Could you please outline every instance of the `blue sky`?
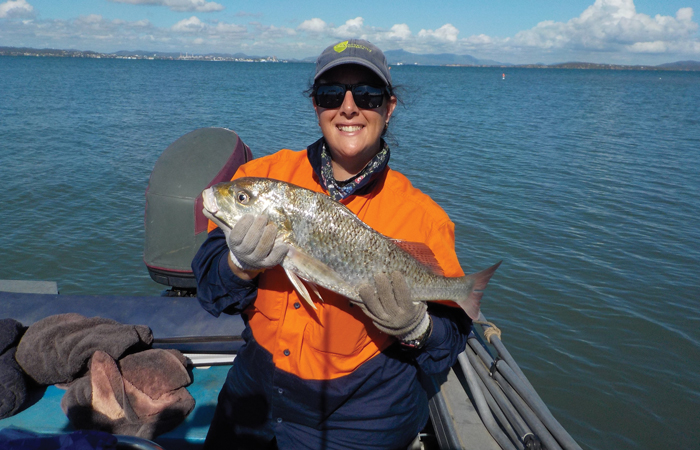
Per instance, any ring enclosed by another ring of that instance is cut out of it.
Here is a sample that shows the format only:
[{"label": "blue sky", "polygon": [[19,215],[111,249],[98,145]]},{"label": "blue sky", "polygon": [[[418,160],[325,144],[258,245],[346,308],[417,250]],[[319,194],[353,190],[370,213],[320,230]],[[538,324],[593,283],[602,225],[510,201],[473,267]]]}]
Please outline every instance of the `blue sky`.
[{"label": "blue sky", "polygon": [[696,15],[700,0],[529,0],[452,1],[430,2],[410,0],[391,2],[357,0],[346,3],[310,0],[304,2],[199,0],[0,0],[0,46],[23,46],[39,48],[66,48],[107,52],[122,50],[143,50],[200,53],[222,52],[285,58],[302,58],[316,55],[329,44],[352,37],[369,39],[384,50],[402,49],[416,53],[455,53],[513,63],[582,61],[627,64],[655,64],[689,59],[700,60],[700,36]]}]

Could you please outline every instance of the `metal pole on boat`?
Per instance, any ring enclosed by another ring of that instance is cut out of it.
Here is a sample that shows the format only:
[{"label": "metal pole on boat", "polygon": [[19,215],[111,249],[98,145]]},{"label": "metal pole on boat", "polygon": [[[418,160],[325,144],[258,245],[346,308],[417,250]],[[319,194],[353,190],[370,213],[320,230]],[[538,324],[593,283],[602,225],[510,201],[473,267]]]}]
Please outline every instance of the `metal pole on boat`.
[{"label": "metal pole on boat", "polygon": [[[498,335],[491,335],[489,341],[497,351],[499,357],[495,363],[495,367],[502,375],[529,407],[533,411],[564,449],[571,450],[581,450],[581,448],[570,435],[553,416],[546,405],[539,396],[536,391],[503,344]],[[493,359],[487,354],[482,354],[481,356],[485,363],[489,368],[494,363]]]},{"label": "metal pole on boat", "polygon": [[[476,370],[477,373],[495,399],[519,436],[519,441],[523,442],[528,435],[533,434],[529,427],[497,384],[489,375],[486,369],[479,359],[474,349],[468,346],[465,352],[471,364]],[[561,449],[557,446],[548,450],[559,450]]]},{"label": "metal pole on boat", "polygon": [[507,382],[497,370],[497,363],[494,367],[494,361],[485,349],[473,340],[469,340],[470,347],[479,357],[484,365],[491,368],[488,374],[503,391],[505,395],[514,406],[518,413],[526,422],[534,431],[537,437],[544,443],[546,448],[550,450],[560,449],[562,448],[546,427],[533,411],[527,406],[519,395]]},{"label": "metal pole on boat", "polygon": [[552,435],[546,426],[527,405],[511,385],[506,382],[500,373],[495,373],[494,377],[506,395],[513,403],[516,408],[532,428],[537,436],[547,449],[558,448],[562,448],[557,441]]},{"label": "metal pole on boat", "polygon": [[481,418],[489,432],[494,438],[502,449],[507,450],[517,450],[510,440],[500,429],[493,416],[482,391],[477,384],[477,376],[468,359],[465,353],[458,354],[458,360],[463,371],[469,387],[471,391]]},{"label": "metal pole on boat", "polygon": [[489,342],[492,344],[498,353],[499,357],[508,363],[511,368],[526,384],[529,388],[531,390],[537,394],[535,390],[512,356],[506,348],[498,336],[494,335]]},{"label": "metal pole on boat", "polygon": [[505,416],[496,401],[486,387],[482,380],[477,376],[476,379],[480,389],[483,393],[489,406],[490,406],[491,410],[496,416],[502,426],[510,437],[512,442],[515,443],[521,442],[517,434],[510,423]]},{"label": "metal pole on boat", "polygon": [[581,448],[558,422],[553,416],[541,399],[535,394],[533,390],[529,389],[504,360],[499,360],[495,363],[497,371],[504,379],[526,403],[529,407],[545,425],[552,434],[563,447],[568,450],[581,450]]},{"label": "metal pole on boat", "polygon": [[[535,390],[510,353],[503,344],[500,338],[501,333],[499,329],[493,324],[486,319],[482,312],[480,312],[476,323],[481,325],[485,336],[488,335],[488,341],[496,350],[500,358],[506,361],[509,365],[523,380],[533,392],[537,392]],[[485,326],[496,330],[496,332],[492,334],[487,334]]]},{"label": "metal pole on boat", "polygon": [[[520,440],[517,434],[494,398],[486,387],[482,380],[477,376],[475,379],[478,385],[479,390],[482,392],[491,410],[495,415],[502,427],[503,427],[513,443],[518,443]],[[486,346],[480,335],[479,336],[473,328],[468,338],[475,338],[482,346]],[[463,351],[464,355],[463,361],[469,362],[469,359]],[[475,370],[473,366],[471,370]]]}]

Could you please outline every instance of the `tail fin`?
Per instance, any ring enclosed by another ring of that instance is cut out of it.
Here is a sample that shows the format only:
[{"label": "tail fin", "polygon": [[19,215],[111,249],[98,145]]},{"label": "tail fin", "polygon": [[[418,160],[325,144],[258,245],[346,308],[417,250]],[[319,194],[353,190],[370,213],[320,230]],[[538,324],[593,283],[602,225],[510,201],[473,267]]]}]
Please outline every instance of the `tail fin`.
[{"label": "tail fin", "polygon": [[498,263],[482,271],[469,275],[465,277],[465,283],[468,287],[468,295],[466,299],[455,301],[469,316],[472,320],[477,320],[480,310],[480,302],[483,295],[483,291],[488,283],[490,279],[502,262],[501,260]]}]

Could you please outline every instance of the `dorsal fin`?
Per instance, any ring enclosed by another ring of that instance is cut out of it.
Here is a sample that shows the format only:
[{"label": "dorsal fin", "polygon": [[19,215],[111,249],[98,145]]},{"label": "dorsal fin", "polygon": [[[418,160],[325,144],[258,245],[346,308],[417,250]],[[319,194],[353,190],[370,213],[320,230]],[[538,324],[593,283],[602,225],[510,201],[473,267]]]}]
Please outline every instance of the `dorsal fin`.
[{"label": "dorsal fin", "polygon": [[437,275],[444,276],[444,272],[440,266],[433,252],[425,243],[405,241],[396,239],[391,239],[394,243],[432,271]]}]

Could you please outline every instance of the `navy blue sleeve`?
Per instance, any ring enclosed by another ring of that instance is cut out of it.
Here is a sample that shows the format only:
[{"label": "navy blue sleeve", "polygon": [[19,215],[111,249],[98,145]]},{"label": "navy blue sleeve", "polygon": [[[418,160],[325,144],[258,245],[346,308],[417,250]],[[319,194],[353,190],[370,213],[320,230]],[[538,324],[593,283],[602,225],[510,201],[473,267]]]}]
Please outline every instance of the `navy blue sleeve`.
[{"label": "navy blue sleeve", "polygon": [[208,237],[199,249],[192,262],[192,267],[197,283],[197,297],[202,307],[211,314],[217,317],[223,312],[227,314],[238,314],[250,305],[257,297],[257,282],[242,280],[233,273],[228,264],[228,255],[229,251],[223,232],[218,228],[209,233]]},{"label": "navy blue sleeve", "polygon": [[458,355],[465,350],[471,325],[471,320],[461,308],[452,307],[435,303],[428,303],[428,311],[431,317],[433,326],[432,331],[425,345],[415,356],[416,361],[423,371],[429,374],[437,374],[446,371],[456,363]]}]

